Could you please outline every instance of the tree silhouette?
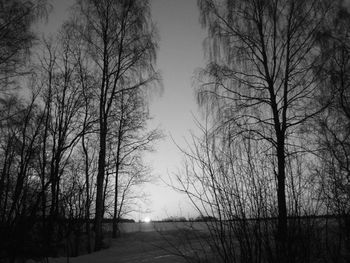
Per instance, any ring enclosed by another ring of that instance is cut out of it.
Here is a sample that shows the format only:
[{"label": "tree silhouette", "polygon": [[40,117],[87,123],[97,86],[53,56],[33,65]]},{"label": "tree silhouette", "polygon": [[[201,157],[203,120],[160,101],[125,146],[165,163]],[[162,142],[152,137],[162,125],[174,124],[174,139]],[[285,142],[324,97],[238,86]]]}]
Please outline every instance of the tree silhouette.
[{"label": "tree silhouette", "polygon": [[97,181],[95,225],[96,236],[95,245],[95,250],[101,249],[102,245],[102,223],[104,207],[104,188],[106,164],[106,154],[107,150],[106,146],[110,115],[117,95],[123,91],[137,89],[149,86],[153,81],[157,79],[157,75],[154,71],[153,66],[157,46],[155,40],[156,32],[149,18],[150,14],[148,1],[117,1],[105,0],[103,1],[91,0],[89,1],[79,1],[77,9],[78,15],[81,19],[77,27],[77,31],[81,39],[85,42],[91,62],[94,66],[95,70],[95,75],[99,82],[98,87],[99,92],[97,100],[98,101],[99,123],[99,153]]},{"label": "tree silhouette", "polygon": [[[260,0],[236,1],[222,1],[200,0],[198,4],[201,11],[201,22],[208,30],[207,48],[210,62],[202,73],[202,81],[198,90],[199,104],[210,104],[222,122],[221,128],[231,124],[235,124],[242,134],[251,139],[263,141],[266,145],[266,150],[271,149],[273,157],[271,171],[276,175],[276,196],[278,207],[278,228],[277,235],[281,262],[285,257],[285,248],[288,236],[286,193],[287,163],[289,156],[296,154],[301,148],[299,128],[325,109],[326,106],[315,107],[311,106],[314,98],[320,95],[320,86],[321,80],[315,70],[320,62],[320,52],[317,44],[318,34],[322,28],[324,20],[332,8],[331,3],[327,1],[264,1]],[[286,149],[298,149],[290,152]]]}]

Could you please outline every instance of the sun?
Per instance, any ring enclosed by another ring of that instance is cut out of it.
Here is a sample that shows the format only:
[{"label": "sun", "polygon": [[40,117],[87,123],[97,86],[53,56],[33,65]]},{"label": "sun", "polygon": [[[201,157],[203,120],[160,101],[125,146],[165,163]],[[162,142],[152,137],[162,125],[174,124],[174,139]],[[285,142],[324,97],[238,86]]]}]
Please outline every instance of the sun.
[{"label": "sun", "polygon": [[145,217],[144,220],[145,223],[148,223],[152,220],[148,217]]}]

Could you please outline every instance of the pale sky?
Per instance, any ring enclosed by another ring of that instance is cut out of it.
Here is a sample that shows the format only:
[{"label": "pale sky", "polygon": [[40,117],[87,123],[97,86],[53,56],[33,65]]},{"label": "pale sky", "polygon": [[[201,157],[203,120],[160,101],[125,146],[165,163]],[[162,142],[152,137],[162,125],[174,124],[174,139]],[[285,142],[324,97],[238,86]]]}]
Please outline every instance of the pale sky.
[{"label": "pale sky", "polygon": [[[195,101],[194,90],[192,86],[194,71],[199,67],[204,65],[202,43],[205,37],[205,32],[201,28],[199,21],[199,12],[195,0],[152,0],[152,11],[153,19],[157,24],[161,38],[160,47],[157,64],[162,73],[164,88],[164,93],[162,97],[151,102],[151,113],[154,117],[154,123],[159,123],[160,126],[168,136],[165,140],[159,143],[156,148],[157,152],[147,156],[152,162],[155,173],[160,175],[164,180],[168,180],[181,166],[181,155],[175,144],[171,140],[170,135],[181,146],[185,145],[184,138],[189,136],[190,130],[195,131],[196,129],[193,119],[193,115],[198,115],[198,108]],[[162,218],[168,215],[179,216],[194,216],[193,210],[189,208],[184,197],[165,186],[160,183],[156,185],[146,185],[151,197],[153,213],[150,216]]]},{"label": "pale sky", "polygon": [[[192,84],[195,70],[199,67],[203,67],[204,63],[202,44],[205,37],[205,32],[199,24],[199,12],[196,4],[197,0],[151,0],[152,18],[158,27],[160,38],[157,66],[162,75],[164,90],[162,96],[155,96],[150,103],[150,112],[154,119],[150,125],[154,127],[160,127],[167,136],[164,140],[155,145],[156,151],[145,156],[145,160],[152,165],[154,175],[159,177],[166,181],[181,167],[181,155],[176,146],[172,141],[171,137],[181,146],[185,145],[185,138],[189,137],[190,131],[196,131],[192,115],[198,116],[198,107],[195,101],[194,91]],[[185,197],[176,192],[159,180],[157,182],[146,184],[143,189],[149,196],[149,204],[144,206],[141,210],[150,210],[150,213],[136,213],[131,216],[136,220],[143,219],[146,215],[153,219],[160,219],[170,216],[196,216],[195,212],[191,209]],[[49,28],[50,33],[54,34],[69,14],[69,6],[73,4],[75,0],[49,0],[53,7],[52,11],[49,15],[48,23],[44,28]]]}]

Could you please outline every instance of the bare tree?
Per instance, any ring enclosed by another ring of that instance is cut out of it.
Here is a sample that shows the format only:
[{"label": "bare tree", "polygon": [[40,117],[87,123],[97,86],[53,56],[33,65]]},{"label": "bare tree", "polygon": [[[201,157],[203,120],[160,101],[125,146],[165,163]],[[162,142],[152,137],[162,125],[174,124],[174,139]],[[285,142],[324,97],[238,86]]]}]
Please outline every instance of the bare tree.
[{"label": "bare tree", "polygon": [[88,132],[94,131],[94,123],[96,123],[97,118],[93,112],[95,107],[94,106],[93,94],[92,90],[94,82],[91,74],[88,70],[87,61],[84,57],[84,53],[80,51],[82,51],[80,47],[75,49],[79,75],[80,77],[80,84],[82,88],[84,101],[84,109],[83,126],[86,130],[83,132],[81,140],[83,154],[84,156],[85,187],[86,195],[85,220],[86,220],[86,231],[88,239],[88,253],[92,252],[91,251],[91,246],[90,242],[91,238],[90,223],[90,213],[92,198],[92,191],[93,187],[92,182],[93,167],[95,156],[95,150],[91,142],[96,142],[94,137],[88,136]]},{"label": "bare tree", "polygon": [[319,135],[316,140],[316,142],[320,149],[319,153],[320,161],[317,171],[321,178],[321,182],[320,189],[327,205],[327,212],[337,216],[338,222],[337,242],[330,242],[330,246],[336,247],[334,254],[335,260],[350,260],[344,254],[344,247],[348,252],[350,248],[347,244],[350,237],[350,132],[350,77],[349,73],[350,67],[350,54],[349,35],[350,29],[349,25],[350,19],[350,15],[347,9],[342,6],[342,1],[338,1],[338,7],[334,11],[334,16],[328,20],[328,24],[324,29],[319,39],[323,57],[324,65],[320,71],[320,75],[324,76],[323,99],[320,99],[316,102],[324,106],[324,97],[331,101],[331,103],[325,112],[317,118],[315,125],[312,127]]},{"label": "bare tree", "polygon": [[101,249],[102,245],[102,229],[103,209],[104,205],[103,194],[106,164],[106,144],[109,127],[109,119],[117,94],[124,90],[138,89],[149,85],[157,78],[157,74],[154,72],[153,65],[155,58],[156,45],[155,38],[155,30],[150,20],[149,1],[112,1],[108,0],[100,1],[91,0],[89,1],[78,1],[77,12],[81,18],[80,27],[77,27],[81,38],[85,41],[91,61],[94,65],[95,69],[95,75],[98,79],[99,83],[99,92],[97,100],[99,107],[99,153],[96,200],[95,227],[96,235],[95,250]]},{"label": "bare tree", "polygon": [[[320,52],[317,44],[318,34],[322,28],[324,19],[332,8],[331,3],[324,1],[300,1],[296,0],[276,1],[223,1],[201,0],[198,2],[201,12],[202,24],[208,28],[208,36],[207,45],[210,62],[207,67],[202,73],[202,82],[198,91],[199,104],[209,103],[222,121],[222,127],[232,124],[239,128],[244,136],[256,140],[265,141],[266,153],[274,155],[270,169],[276,176],[276,185],[275,189],[278,209],[278,226],[277,237],[281,262],[285,259],[285,248],[288,237],[286,184],[287,176],[287,163],[289,157],[303,150],[300,140],[300,127],[323,110],[327,106],[311,107],[314,97],[320,96],[320,86],[321,80],[314,70],[319,64]],[[298,150],[289,152],[286,148]]]},{"label": "bare tree", "polygon": [[80,111],[84,105],[84,101],[82,97],[82,90],[77,79],[76,68],[74,61],[72,59],[73,55],[71,50],[73,38],[71,36],[72,31],[63,31],[59,37],[57,46],[45,41],[46,52],[41,60],[41,69],[43,80],[43,88],[42,95],[45,106],[45,126],[44,137],[42,178],[43,192],[45,187],[45,177],[48,177],[50,189],[50,201],[48,235],[49,240],[55,235],[54,226],[59,214],[60,180],[64,173],[65,166],[69,161],[70,157],[75,146],[85,131],[85,127],[80,123],[81,115]]},{"label": "bare tree", "polygon": [[[338,171],[334,173],[339,176],[336,180],[341,184],[334,188],[337,191],[346,191],[347,185],[350,179],[350,166],[349,157],[350,151],[349,144],[350,132],[349,134],[350,116],[350,103],[349,99],[350,87],[349,71],[350,67],[350,45],[348,44],[350,28],[348,24],[350,20],[350,15],[345,9],[337,9],[338,12],[333,21],[329,21],[331,25],[321,38],[321,45],[325,58],[325,65],[321,73],[327,77],[324,86],[324,97],[328,97],[332,102],[325,113],[318,118],[320,133],[319,141],[326,155],[323,161],[329,161],[331,166]],[[318,102],[324,104],[323,99]]]}]

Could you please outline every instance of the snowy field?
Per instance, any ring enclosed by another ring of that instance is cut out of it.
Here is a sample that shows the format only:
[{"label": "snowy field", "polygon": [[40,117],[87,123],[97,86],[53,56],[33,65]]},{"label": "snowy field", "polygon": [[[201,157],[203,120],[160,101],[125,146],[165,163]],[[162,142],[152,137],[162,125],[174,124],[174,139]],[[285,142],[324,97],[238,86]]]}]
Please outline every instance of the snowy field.
[{"label": "snowy field", "polygon": [[[68,258],[63,257],[59,258],[49,258],[48,263],[138,263],[142,262],[147,263],[181,263],[188,262],[184,257],[195,258],[201,257],[202,252],[203,251],[210,251],[209,246],[200,238],[196,235],[193,235],[191,241],[186,236],[186,242],[184,242],[183,236],[178,234],[181,231],[171,231],[161,233],[150,229],[149,225],[144,225],[143,230],[147,230],[147,232],[139,232],[122,234],[120,238],[112,240],[109,248],[90,254]],[[204,257],[209,255],[202,255]]]},{"label": "snowy field", "polygon": [[[120,223],[119,225],[120,233],[146,232],[159,231],[172,231],[182,229],[194,229],[200,231],[204,231],[206,232],[208,228],[205,222],[150,222],[148,223]],[[103,227],[105,232],[111,232],[112,230],[112,224],[105,224]]]}]

